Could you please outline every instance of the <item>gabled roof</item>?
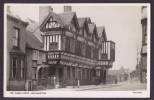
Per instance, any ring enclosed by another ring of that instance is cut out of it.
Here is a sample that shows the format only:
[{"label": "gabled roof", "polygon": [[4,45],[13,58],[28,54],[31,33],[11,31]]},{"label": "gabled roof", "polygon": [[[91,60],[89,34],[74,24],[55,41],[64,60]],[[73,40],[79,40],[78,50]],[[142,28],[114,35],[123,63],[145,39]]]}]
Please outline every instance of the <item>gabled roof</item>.
[{"label": "gabled roof", "polygon": [[103,32],[105,28],[104,26],[99,26],[101,27],[97,27],[98,36],[101,37],[103,36]]},{"label": "gabled roof", "polygon": [[104,26],[101,26],[97,27],[98,36],[100,37],[104,37],[105,39],[106,40],[107,40],[105,28]]},{"label": "gabled roof", "polygon": [[91,34],[92,32],[93,34],[94,29],[96,25],[94,24],[88,24],[88,26]]},{"label": "gabled roof", "polygon": [[91,23],[91,18],[90,17],[86,17],[88,23]]},{"label": "gabled roof", "polygon": [[65,12],[63,13],[58,14],[60,19],[61,19],[64,25],[64,27],[68,27],[71,23],[74,17],[77,25],[77,28],[79,28],[79,25],[76,14],[75,12]]},{"label": "gabled roof", "polygon": [[58,21],[61,26],[62,28],[64,25],[58,14],[54,13],[55,12],[50,12],[50,14],[48,15],[40,26],[40,31],[46,23],[50,18],[52,16],[56,19],[57,23]]},{"label": "gabled roof", "polygon": [[76,13],[74,12],[66,12],[58,14],[54,13],[55,12],[50,12],[50,13],[40,26],[40,29],[43,27],[50,18],[52,16],[56,19],[57,23],[58,21],[62,28],[63,27],[68,27],[72,21],[75,16],[75,18],[77,23],[77,27],[79,27],[78,21],[76,15]]},{"label": "gabled roof", "polygon": [[83,27],[86,20],[86,18],[78,18],[78,22],[80,27]]},{"label": "gabled roof", "polygon": [[28,22],[29,24],[34,23],[38,25],[39,25],[37,22],[29,18],[26,18],[25,22]]},{"label": "gabled roof", "polygon": [[7,18],[9,18],[21,23],[26,26],[28,25],[28,23],[24,21],[17,15],[15,15],[11,13],[7,13]]},{"label": "gabled roof", "polygon": [[36,36],[34,36],[36,35],[28,31],[26,31],[26,45],[27,47],[39,50],[41,50],[42,46],[43,48],[43,42],[42,44]]},{"label": "gabled roof", "polygon": [[58,14],[60,19],[61,19],[64,25],[64,26],[68,26],[71,22],[74,16],[75,12],[66,12]]},{"label": "gabled roof", "polygon": [[37,30],[38,26],[37,24],[33,23],[29,24],[26,28],[26,30],[28,30],[30,32],[35,32]]},{"label": "gabled roof", "polygon": [[41,32],[39,28],[39,26],[36,22],[31,19],[27,18],[29,19],[25,21],[29,22],[30,20],[30,22],[26,29],[28,31],[32,33],[30,34],[34,34],[42,43],[43,39],[41,35],[45,34]]}]

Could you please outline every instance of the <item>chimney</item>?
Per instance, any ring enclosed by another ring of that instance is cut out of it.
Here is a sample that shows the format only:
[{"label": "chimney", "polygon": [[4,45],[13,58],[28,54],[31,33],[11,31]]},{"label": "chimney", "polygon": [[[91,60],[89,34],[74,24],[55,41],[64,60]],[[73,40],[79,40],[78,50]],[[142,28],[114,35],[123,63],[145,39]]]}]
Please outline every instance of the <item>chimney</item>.
[{"label": "chimney", "polygon": [[50,13],[51,11],[52,13],[53,9],[51,6],[39,6],[39,24],[43,24],[42,23],[45,19]]},{"label": "chimney", "polygon": [[10,6],[7,6],[7,13],[10,14],[11,13]]},{"label": "chimney", "polygon": [[64,6],[64,12],[71,12],[72,11],[72,7],[70,6]]}]

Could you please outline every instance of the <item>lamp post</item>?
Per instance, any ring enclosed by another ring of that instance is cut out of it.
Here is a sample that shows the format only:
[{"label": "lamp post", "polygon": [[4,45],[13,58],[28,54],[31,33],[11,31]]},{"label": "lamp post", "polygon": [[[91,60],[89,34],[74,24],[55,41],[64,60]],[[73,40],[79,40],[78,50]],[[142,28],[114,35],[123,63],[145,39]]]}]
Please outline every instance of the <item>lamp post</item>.
[{"label": "lamp post", "polygon": [[79,80],[79,68],[77,68],[77,87],[78,89],[80,85]]}]

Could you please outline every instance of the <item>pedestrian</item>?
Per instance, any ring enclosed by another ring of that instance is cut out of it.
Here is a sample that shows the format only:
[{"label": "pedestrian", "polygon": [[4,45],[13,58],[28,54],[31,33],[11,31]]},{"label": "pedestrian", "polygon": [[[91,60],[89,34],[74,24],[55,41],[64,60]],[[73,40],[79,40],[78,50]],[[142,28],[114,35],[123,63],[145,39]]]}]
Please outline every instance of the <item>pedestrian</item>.
[{"label": "pedestrian", "polygon": [[117,79],[115,79],[115,84],[117,84]]},{"label": "pedestrian", "polygon": [[74,78],[73,80],[73,88],[75,88],[76,83]]}]

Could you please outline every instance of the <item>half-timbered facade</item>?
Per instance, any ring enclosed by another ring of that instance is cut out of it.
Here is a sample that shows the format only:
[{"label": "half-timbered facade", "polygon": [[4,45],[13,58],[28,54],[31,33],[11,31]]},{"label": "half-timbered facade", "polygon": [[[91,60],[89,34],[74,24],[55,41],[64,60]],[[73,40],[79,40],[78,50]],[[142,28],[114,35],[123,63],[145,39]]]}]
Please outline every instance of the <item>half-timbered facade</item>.
[{"label": "half-timbered facade", "polygon": [[68,11],[63,13],[57,14],[52,11],[48,14],[48,15],[40,25],[40,31],[44,33],[43,38],[44,49],[47,53],[46,58],[47,56],[47,63],[49,66],[49,78],[51,82],[53,78],[57,82],[53,82],[58,86],[63,87],[69,85],[83,85],[94,84],[102,82],[101,79],[106,77],[105,76],[101,77],[101,70],[104,70],[103,71],[108,68],[111,68],[114,61],[114,55],[115,51],[114,42],[108,41],[107,42],[106,34],[104,29],[98,33],[97,29],[96,24],[92,23],[90,19],[91,18],[77,18],[77,16],[75,12]]},{"label": "half-timbered facade", "polygon": [[81,85],[85,85],[105,83],[106,79],[106,71],[111,68],[115,59],[115,43],[111,41],[107,41],[106,31],[104,27],[99,27],[88,17],[82,18],[78,18],[75,12],[70,11],[72,7],[68,6],[64,6],[64,12],[59,14],[54,13],[51,8],[47,6],[42,6],[44,7],[40,7],[39,16],[39,24],[38,24],[30,19],[27,19],[25,22],[9,14],[7,16],[7,40],[9,40],[7,43],[7,55],[8,59],[7,72],[7,90],[32,90],[49,88],[58,87],[63,87],[71,85],[77,86]]}]

